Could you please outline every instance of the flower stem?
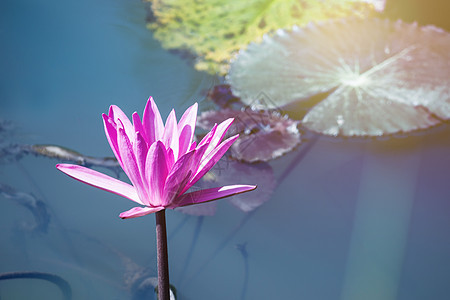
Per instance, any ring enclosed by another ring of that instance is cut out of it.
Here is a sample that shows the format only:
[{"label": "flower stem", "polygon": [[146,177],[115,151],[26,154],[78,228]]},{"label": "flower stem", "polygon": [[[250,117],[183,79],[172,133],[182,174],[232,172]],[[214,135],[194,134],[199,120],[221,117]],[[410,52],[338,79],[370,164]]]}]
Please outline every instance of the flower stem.
[{"label": "flower stem", "polygon": [[166,223],[165,218],[165,209],[160,211],[156,212],[155,216],[156,218],[156,227],[157,249],[157,255],[158,277],[158,300],[170,300],[169,279],[168,254],[167,245]]}]

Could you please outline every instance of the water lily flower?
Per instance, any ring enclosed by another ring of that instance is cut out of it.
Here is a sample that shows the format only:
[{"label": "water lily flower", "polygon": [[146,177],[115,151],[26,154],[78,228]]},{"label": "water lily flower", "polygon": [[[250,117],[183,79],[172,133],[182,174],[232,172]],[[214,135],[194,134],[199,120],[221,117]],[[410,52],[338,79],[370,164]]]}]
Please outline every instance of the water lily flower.
[{"label": "water lily flower", "polygon": [[142,120],[136,112],[132,115],[131,122],[121,109],[113,104],[110,108],[108,115],[103,114],[104,128],[109,143],[119,163],[131,182],[130,184],[83,166],[67,164],[57,164],[57,168],[69,176],[82,182],[127,198],[141,205],[119,214],[122,219],[138,217],[157,212],[169,208],[175,208],[214,200],[253,190],[257,186],[249,185],[232,185],[187,192],[204,175],[216,164],[238,137],[238,134],[222,141],[233,120],[232,118],[228,119],[217,125],[197,144],[193,139],[197,116],[197,102],[187,109],[178,123],[173,109],[164,124],[154,100],[150,97],[144,110]]}]

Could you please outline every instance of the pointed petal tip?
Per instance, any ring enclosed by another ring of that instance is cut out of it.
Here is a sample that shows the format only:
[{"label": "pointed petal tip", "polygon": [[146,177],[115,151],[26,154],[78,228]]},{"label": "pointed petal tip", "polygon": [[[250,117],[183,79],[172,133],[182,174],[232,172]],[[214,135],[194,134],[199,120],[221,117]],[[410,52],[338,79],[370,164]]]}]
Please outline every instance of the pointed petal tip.
[{"label": "pointed petal tip", "polygon": [[249,191],[251,191],[257,189],[258,186],[256,185],[247,185],[249,188],[248,192]]},{"label": "pointed petal tip", "polygon": [[120,114],[121,112],[123,115],[123,112],[118,106],[113,104],[114,105],[110,105],[109,111],[109,115],[110,117],[114,117],[114,116],[116,112]]},{"label": "pointed petal tip", "polygon": [[237,134],[235,135],[230,137],[229,140],[236,140],[239,136],[239,134]]},{"label": "pointed petal tip", "polygon": [[62,168],[65,166],[63,165],[67,165],[65,164],[59,163],[55,165],[56,168],[61,171],[61,167]]},{"label": "pointed petal tip", "polygon": [[234,190],[238,192],[236,193],[241,193],[255,190],[257,187],[257,185],[233,185],[229,186],[224,186],[218,190],[221,192],[230,190]]},{"label": "pointed petal tip", "polygon": [[58,165],[57,163],[55,167],[60,171],[64,173],[66,173],[66,170],[71,170],[81,168],[85,168],[85,167],[78,165],[71,164],[67,164],[59,163]]},{"label": "pointed petal tip", "polygon": [[104,126],[108,126],[106,125],[111,122],[110,120],[112,120],[112,122],[114,122],[111,116],[107,114],[103,113],[102,114],[102,118],[104,125]]},{"label": "pointed petal tip", "polygon": [[159,141],[156,141],[156,146],[160,148],[166,149],[164,144],[161,140],[157,140]]},{"label": "pointed petal tip", "polygon": [[251,191],[256,189],[257,185],[230,185],[214,188],[206,189],[184,194],[179,198],[175,204],[170,207],[171,208],[179,207],[201,203],[220,199]]},{"label": "pointed petal tip", "polygon": [[233,118],[229,118],[223,121],[218,125],[220,126],[222,126],[227,129],[224,130],[227,131],[230,125],[234,122],[235,118],[231,117]]},{"label": "pointed petal tip", "polygon": [[149,97],[143,113],[142,119],[142,123],[148,140],[147,143],[151,144],[155,141],[161,139],[164,131],[164,124],[157,106],[153,98],[154,97]]},{"label": "pointed petal tip", "polygon": [[148,99],[144,109],[144,112],[146,108],[147,110],[147,107],[151,107],[149,108],[153,107],[151,106],[155,104],[154,100],[152,96],[151,95]]}]

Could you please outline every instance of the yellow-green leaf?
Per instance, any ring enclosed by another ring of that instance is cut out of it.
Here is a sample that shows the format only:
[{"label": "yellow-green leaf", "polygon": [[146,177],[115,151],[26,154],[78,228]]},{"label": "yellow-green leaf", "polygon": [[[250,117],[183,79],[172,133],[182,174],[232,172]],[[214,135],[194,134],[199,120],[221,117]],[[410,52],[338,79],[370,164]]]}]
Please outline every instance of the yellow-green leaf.
[{"label": "yellow-green leaf", "polygon": [[211,73],[226,74],[229,60],[239,49],[245,48],[250,42],[260,40],[264,34],[282,28],[289,28],[295,25],[301,26],[313,21],[326,20],[332,18],[339,18],[351,15],[368,16],[372,11],[372,6],[357,0],[203,0],[145,0],[151,2],[152,12],[154,17],[147,27],[154,31],[154,35],[166,49],[179,49],[186,50],[197,56],[196,68],[200,70],[206,70]]}]

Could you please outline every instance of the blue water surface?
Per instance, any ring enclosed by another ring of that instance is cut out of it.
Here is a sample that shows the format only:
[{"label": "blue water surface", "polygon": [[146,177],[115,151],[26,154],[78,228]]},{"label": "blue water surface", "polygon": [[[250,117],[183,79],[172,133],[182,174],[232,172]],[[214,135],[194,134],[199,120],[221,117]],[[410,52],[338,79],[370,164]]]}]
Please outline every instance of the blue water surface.
[{"label": "blue water surface", "polygon": [[[400,138],[392,137],[385,140],[352,140],[325,138],[307,140],[294,151],[270,164],[278,181],[270,200],[251,213],[242,212],[225,200],[220,200],[215,216],[196,217],[176,211],[167,211],[171,283],[178,289],[178,299],[243,299],[382,300],[449,299],[450,288],[450,127],[445,124],[427,131]],[[104,133],[101,116],[112,103],[118,105],[129,115],[135,111],[141,113],[149,96],[153,96],[165,117],[174,107],[178,115],[197,100],[203,110],[211,105],[205,99],[205,92],[218,82],[217,78],[195,70],[190,63],[162,48],[145,26],[146,5],[137,0],[60,1],[4,0],[0,2],[0,119],[7,124],[0,146],[15,144],[56,144],[93,156],[112,156]],[[139,283],[144,279],[156,276],[154,215],[122,221],[117,214],[131,208],[133,203],[124,198],[78,183],[55,169],[56,160],[28,155],[21,158],[0,158],[0,182],[45,204],[46,213],[41,219],[48,227],[33,228],[36,218],[26,203],[0,193],[0,272],[35,271],[57,274],[70,283],[74,299],[150,299],[140,295]],[[63,299],[56,286],[42,280],[20,279],[0,281],[0,299]],[[235,183],[260,184],[265,178],[241,176]],[[222,168],[225,173],[228,165],[223,162]]]}]

